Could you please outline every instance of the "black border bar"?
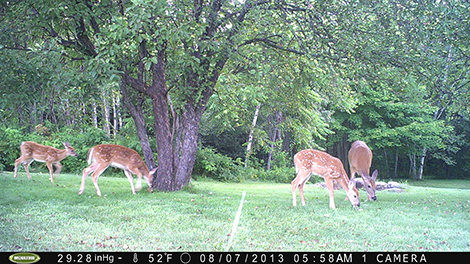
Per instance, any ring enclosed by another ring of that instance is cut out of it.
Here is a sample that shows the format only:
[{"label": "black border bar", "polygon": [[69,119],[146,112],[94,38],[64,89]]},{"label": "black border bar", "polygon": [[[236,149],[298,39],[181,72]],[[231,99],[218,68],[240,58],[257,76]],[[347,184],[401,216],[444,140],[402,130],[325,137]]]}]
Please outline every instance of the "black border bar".
[{"label": "black border bar", "polygon": [[[250,263],[265,264],[263,263],[294,264],[318,263],[323,264],[342,263],[365,264],[410,263],[432,263],[441,264],[447,262],[459,262],[470,259],[470,251],[468,252],[30,252],[0,252],[0,258],[2,263],[17,263],[78,264],[105,264],[109,263],[124,264],[209,264],[218,263],[227,264]],[[34,259],[35,255],[39,256],[40,260]],[[27,257],[29,253],[32,257]]]}]

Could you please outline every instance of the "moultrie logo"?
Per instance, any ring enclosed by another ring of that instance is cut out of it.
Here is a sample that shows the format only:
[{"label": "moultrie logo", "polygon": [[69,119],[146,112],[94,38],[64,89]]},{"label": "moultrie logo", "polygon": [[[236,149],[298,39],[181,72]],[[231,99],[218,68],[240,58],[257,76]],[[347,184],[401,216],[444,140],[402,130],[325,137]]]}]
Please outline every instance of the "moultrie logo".
[{"label": "moultrie logo", "polygon": [[9,256],[9,260],[14,263],[22,264],[26,263],[27,264],[35,263],[39,261],[41,259],[39,255],[33,253],[21,252],[20,253],[16,253]]}]

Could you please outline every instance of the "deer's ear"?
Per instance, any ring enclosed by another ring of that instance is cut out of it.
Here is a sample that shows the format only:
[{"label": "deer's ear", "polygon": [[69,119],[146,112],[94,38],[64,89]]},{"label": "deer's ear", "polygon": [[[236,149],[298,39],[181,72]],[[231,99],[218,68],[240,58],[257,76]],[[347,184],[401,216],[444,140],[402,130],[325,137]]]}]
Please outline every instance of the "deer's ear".
[{"label": "deer's ear", "polygon": [[356,185],[355,179],[351,179],[348,184],[349,189],[352,190]]},{"label": "deer's ear", "polygon": [[148,173],[151,174],[155,174],[155,173],[157,169],[157,167],[153,169]]},{"label": "deer's ear", "polygon": [[378,174],[378,170],[377,169],[375,170],[374,171],[372,175],[372,179],[375,181],[377,178]]},{"label": "deer's ear", "polygon": [[369,182],[373,179],[365,173],[366,172],[361,171],[361,176],[364,181],[365,181]]}]

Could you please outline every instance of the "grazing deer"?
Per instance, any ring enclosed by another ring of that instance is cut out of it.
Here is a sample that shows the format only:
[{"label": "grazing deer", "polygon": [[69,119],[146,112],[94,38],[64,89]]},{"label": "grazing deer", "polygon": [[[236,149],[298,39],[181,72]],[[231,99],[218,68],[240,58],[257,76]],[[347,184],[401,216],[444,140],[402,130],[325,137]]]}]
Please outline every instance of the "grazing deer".
[{"label": "grazing deer", "polygon": [[338,183],[345,191],[352,205],[356,208],[360,206],[359,193],[355,186],[355,180],[349,180],[342,163],[339,159],[319,150],[309,149],[298,152],[294,157],[294,162],[297,174],[296,178],[292,182],[292,188],[293,206],[296,206],[296,189],[298,186],[302,204],[305,205],[305,200],[303,190],[306,183],[313,174],[323,177],[328,188],[329,192],[329,207],[335,209],[334,194],[334,182]]},{"label": "grazing deer", "polygon": [[[99,176],[110,166],[123,169],[130,183],[132,189],[132,193],[136,194],[135,190],[140,191],[141,189],[141,182],[143,175],[149,187],[149,192],[153,191],[152,187],[153,175],[156,171],[156,168],[149,172],[148,168],[140,156],[136,151],[126,147],[118,145],[106,144],[97,145],[89,149],[87,160],[91,165],[83,170],[81,186],[78,194],[81,195],[85,188],[85,181],[87,176],[93,171],[92,180],[99,197],[102,195],[97,182]],[[136,188],[134,186],[132,174],[136,174],[138,177]]]},{"label": "grazing deer", "polygon": [[52,183],[54,182],[53,175],[53,170],[52,166],[53,164],[56,168],[55,174],[60,174],[62,167],[60,161],[64,159],[68,156],[72,156],[77,157],[77,154],[74,149],[68,142],[63,143],[65,149],[60,150],[54,147],[46,146],[30,141],[26,141],[21,143],[20,149],[21,151],[21,156],[17,159],[15,161],[14,177],[17,177],[18,168],[19,164],[23,165],[27,174],[28,178],[32,179],[31,178],[28,167],[34,160],[40,162],[45,162],[48,169],[50,173],[50,179]]},{"label": "grazing deer", "polygon": [[351,179],[354,179],[356,173],[360,174],[364,182],[364,186],[367,192],[368,200],[376,200],[377,198],[375,193],[376,191],[376,186],[375,181],[377,178],[378,171],[374,169],[372,176],[369,176],[372,159],[373,155],[371,151],[365,142],[361,141],[355,141],[352,145],[350,151],[349,149],[348,158],[350,167]]}]

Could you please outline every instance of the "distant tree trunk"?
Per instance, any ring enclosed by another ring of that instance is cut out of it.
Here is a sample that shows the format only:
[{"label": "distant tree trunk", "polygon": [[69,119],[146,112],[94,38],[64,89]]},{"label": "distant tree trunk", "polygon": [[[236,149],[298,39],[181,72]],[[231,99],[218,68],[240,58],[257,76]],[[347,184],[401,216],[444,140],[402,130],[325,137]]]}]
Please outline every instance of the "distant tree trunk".
[{"label": "distant tree trunk", "polygon": [[93,109],[93,113],[92,115],[95,128],[98,128],[99,127],[98,120],[98,116],[96,103],[94,100],[92,104]]},{"label": "distant tree trunk", "polygon": [[349,168],[348,158],[348,154],[350,146],[350,144],[348,141],[348,134],[345,133],[342,138],[341,141],[334,142],[333,146],[332,147],[327,149],[327,153],[338,158],[342,161],[344,167],[347,174],[350,175]]},{"label": "distant tree trunk", "polygon": [[73,120],[74,117],[71,115],[69,101],[67,98],[64,103],[65,104],[64,115],[65,115],[64,124],[67,126],[69,126],[74,123]]},{"label": "distant tree trunk", "polygon": [[103,115],[103,127],[106,132],[108,137],[110,137],[111,132],[110,127],[110,121],[109,123],[110,117],[110,110],[108,105],[107,96],[105,91],[103,91],[102,94],[103,110],[104,108]]},{"label": "distant tree trunk", "polygon": [[115,94],[113,97],[113,137],[116,138],[119,127],[118,126],[118,119],[117,108],[118,110],[117,103],[117,97]]},{"label": "distant tree trunk", "polygon": [[411,176],[415,179],[417,179],[416,161],[416,156],[415,154],[411,154],[409,155],[410,161],[410,168],[409,172]]},{"label": "distant tree trunk", "polygon": [[245,167],[248,167],[249,157],[249,156],[251,153],[253,141],[253,137],[254,131],[257,121],[259,113],[259,110],[261,106],[261,102],[260,104],[258,104],[255,110],[255,111],[249,136],[248,141],[246,153],[245,162]]},{"label": "distant tree trunk", "polygon": [[123,126],[123,121],[121,109],[122,105],[121,107],[121,96],[120,94],[116,96],[117,109],[118,123],[119,131]]},{"label": "distant tree trunk", "polygon": [[275,120],[273,120],[274,125],[272,131],[270,139],[271,141],[270,148],[270,152],[268,156],[267,165],[267,170],[270,170],[271,168],[271,164],[276,143],[281,137],[279,128],[278,128],[282,121],[283,116],[281,111],[277,111],[275,115]]},{"label": "distant tree trunk", "polygon": [[395,156],[394,172],[394,178],[397,178],[398,174],[396,173],[398,173],[398,169],[399,155],[398,156],[399,152],[397,147],[396,149]]},{"label": "distant tree trunk", "polygon": [[387,150],[385,148],[384,151],[385,167],[385,168],[382,169],[382,178],[388,178],[389,176],[389,168],[388,170],[389,166]]},{"label": "distant tree trunk", "polygon": [[33,102],[30,107],[30,123],[32,127],[33,127],[38,124],[38,121],[36,116],[37,114],[37,107],[36,102]]},{"label": "distant tree trunk", "polygon": [[416,176],[416,177],[418,180],[422,180],[423,178],[424,163],[426,155],[427,149],[425,148],[423,148],[423,151],[421,157],[420,156],[419,170]]}]

